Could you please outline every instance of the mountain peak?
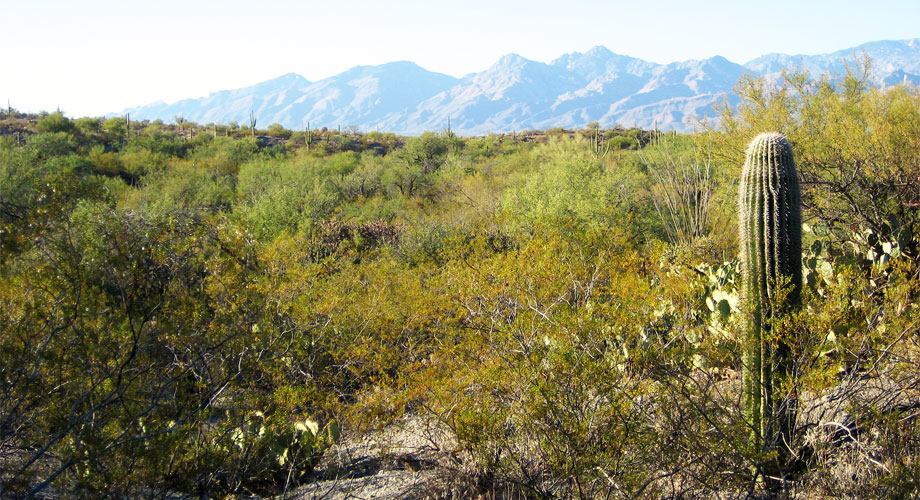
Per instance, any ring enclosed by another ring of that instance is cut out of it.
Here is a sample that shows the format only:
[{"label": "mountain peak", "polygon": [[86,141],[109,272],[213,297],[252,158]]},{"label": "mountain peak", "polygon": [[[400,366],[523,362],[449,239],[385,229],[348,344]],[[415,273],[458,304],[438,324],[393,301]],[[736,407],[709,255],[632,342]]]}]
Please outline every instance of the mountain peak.
[{"label": "mountain peak", "polygon": [[548,64],[528,59],[516,53],[508,53],[487,69],[458,78],[425,70],[413,62],[403,60],[372,66],[358,66],[313,83],[293,72],[248,87],[216,92],[199,99],[186,99],[169,105],[162,102],[127,110],[134,119],[169,119],[177,115],[203,123],[243,122],[254,112],[261,123],[280,123],[287,127],[351,125],[367,130],[380,129],[408,135],[442,128],[449,115],[453,129],[462,134],[481,134],[533,128],[578,127],[595,120],[606,126],[621,124],[650,128],[656,121],[661,129],[689,130],[697,118],[714,116],[713,105],[727,101],[733,105],[740,101],[732,89],[743,71],[773,79],[783,68],[804,68],[816,77],[826,73],[839,74],[863,51],[872,59],[873,82],[883,86],[920,81],[920,37],[915,39],[871,42],[832,53],[813,55],[769,54],[756,59],[742,67],[721,56],[662,64],[614,53],[602,45],[562,55]]},{"label": "mountain peak", "polygon": [[494,66],[515,66],[533,62],[523,57],[516,53],[509,53],[500,58]]},{"label": "mountain peak", "polygon": [[407,60],[399,60],[385,63],[378,66],[382,68],[395,69],[425,69],[420,66],[414,62]]},{"label": "mountain peak", "polygon": [[309,80],[298,74],[293,72],[289,72],[284,74],[280,76],[269,80],[263,83],[273,82],[276,83],[303,84],[310,84]]},{"label": "mountain peak", "polygon": [[612,57],[616,55],[606,47],[602,45],[596,45],[587,51],[583,56],[589,56],[593,58],[604,58],[604,59]]},{"label": "mountain peak", "polygon": [[594,80],[600,77],[607,79],[622,74],[642,75],[659,66],[648,61],[614,53],[604,46],[598,45],[584,53],[574,52],[566,54],[552,61],[551,65],[562,68],[575,74],[588,81]]}]

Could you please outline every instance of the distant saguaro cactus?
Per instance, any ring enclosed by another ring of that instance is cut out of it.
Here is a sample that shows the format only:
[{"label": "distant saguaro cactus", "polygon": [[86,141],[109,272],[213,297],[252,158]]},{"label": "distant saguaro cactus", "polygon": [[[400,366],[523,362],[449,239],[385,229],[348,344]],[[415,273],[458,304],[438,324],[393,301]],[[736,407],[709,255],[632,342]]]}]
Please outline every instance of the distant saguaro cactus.
[{"label": "distant saguaro cactus", "polygon": [[743,342],[743,402],[747,421],[751,427],[753,443],[765,450],[775,449],[783,456],[788,448],[794,416],[791,397],[776,402],[774,392],[776,384],[788,371],[790,357],[789,348],[778,333],[771,330],[771,318],[799,303],[802,279],[801,260],[801,198],[798,178],[791,147],[786,138],[778,133],[765,133],[754,138],[748,147],[740,185],[739,202],[740,241],[743,302],[749,323]]}]

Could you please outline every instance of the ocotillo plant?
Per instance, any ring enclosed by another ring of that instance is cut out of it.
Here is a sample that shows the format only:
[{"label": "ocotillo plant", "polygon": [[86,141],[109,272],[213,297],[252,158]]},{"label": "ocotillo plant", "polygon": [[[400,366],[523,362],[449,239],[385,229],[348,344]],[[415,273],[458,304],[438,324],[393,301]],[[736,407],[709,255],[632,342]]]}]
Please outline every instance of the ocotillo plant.
[{"label": "ocotillo plant", "polygon": [[790,144],[781,134],[766,133],[755,137],[748,147],[740,185],[739,201],[740,243],[742,270],[742,297],[748,320],[747,330],[743,342],[743,400],[747,422],[751,426],[753,443],[764,450],[776,449],[783,456],[788,446],[794,415],[790,397],[775,401],[774,389],[788,371],[791,356],[782,335],[771,328],[772,318],[798,304],[802,280],[801,261],[801,199],[797,173]]}]

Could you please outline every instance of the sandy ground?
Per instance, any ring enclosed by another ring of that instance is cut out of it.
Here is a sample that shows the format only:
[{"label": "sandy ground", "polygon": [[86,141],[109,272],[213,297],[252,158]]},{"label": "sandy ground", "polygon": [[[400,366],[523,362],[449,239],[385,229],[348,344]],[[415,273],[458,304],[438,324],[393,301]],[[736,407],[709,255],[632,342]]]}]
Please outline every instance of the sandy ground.
[{"label": "sandy ground", "polygon": [[443,433],[436,431],[418,418],[404,420],[382,431],[370,433],[357,438],[347,438],[335,446],[320,463],[315,474],[318,480],[275,498],[280,500],[425,499],[433,495],[432,482],[438,477],[434,467],[447,457],[443,444],[447,438]]}]

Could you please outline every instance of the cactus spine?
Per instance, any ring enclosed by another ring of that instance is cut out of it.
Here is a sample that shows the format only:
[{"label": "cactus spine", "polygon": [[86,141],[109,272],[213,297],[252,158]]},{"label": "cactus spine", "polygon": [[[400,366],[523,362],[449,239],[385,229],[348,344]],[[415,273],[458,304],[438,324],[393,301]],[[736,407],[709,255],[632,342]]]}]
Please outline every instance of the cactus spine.
[{"label": "cactus spine", "polygon": [[[801,264],[801,201],[799,183],[791,148],[786,138],[777,133],[765,133],[754,138],[748,147],[740,185],[739,201],[740,249],[742,264],[742,294],[749,323],[743,345],[743,402],[747,421],[751,427],[753,444],[765,450],[775,449],[784,456],[789,443],[793,418],[793,403],[790,398],[783,398],[778,402],[774,400],[775,384],[787,373],[790,360],[788,348],[770,327],[771,318],[799,303],[802,279]],[[788,287],[781,291],[778,286]]]}]

